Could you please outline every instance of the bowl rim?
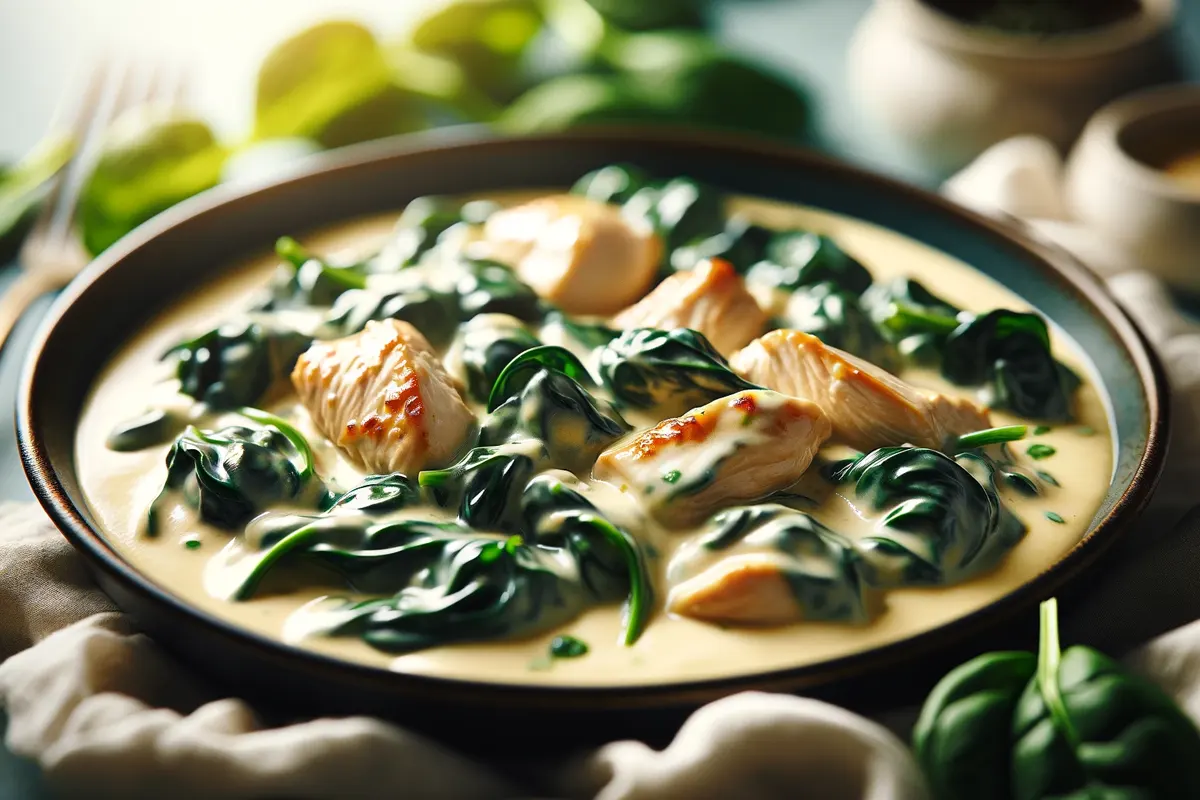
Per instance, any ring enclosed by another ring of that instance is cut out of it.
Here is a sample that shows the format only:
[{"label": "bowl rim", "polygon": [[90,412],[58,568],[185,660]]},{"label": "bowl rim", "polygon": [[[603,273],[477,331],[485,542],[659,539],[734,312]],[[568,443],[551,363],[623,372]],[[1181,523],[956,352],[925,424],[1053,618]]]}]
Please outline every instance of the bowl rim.
[{"label": "bowl rim", "polygon": [[[23,467],[36,498],[56,526],[89,563],[127,590],[216,637],[256,650],[265,659],[390,693],[484,703],[499,708],[559,711],[565,702],[578,710],[634,710],[704,702],[743,689],[794,691],[815,688],[920,659],[1003,622],[1054,593],[1094,562],[1131,528],[1130,523],[1149,501],[1162,471],[1167,445],[1169,397],[1164,369],[1146,337],[1095,276],[1069,254],[925,190],[800,147],[737,135],[689,130],[620,127],[521,137],[479,136],[474,129],[452,133],[394,137],[311,157],[306,169],[248,186],[219,186],[178,205],[140,226],[98,257],[58,298],[41,324],[22,370],[16,416],[17,437]],[[975,233],[1007,248],[1023,251],[1042,272],[1056,278],[1104,324],[1129,355],[1147,399],[1146,444],[1128,486],[1106,514],[1073,547],[1022,586],[948,623],[884,645],[804,666],[715,678],[631,685],[549,685],[489,682],[392,671],[384,667],[339,659],[244,629],[235,623],[189,605],[126,561],[87,520],[70,498],[58,474],[72,472],[71,465],[56,465],[39,433],[38,373],[54,368],[41,357],[56,331],[91,284],[143,245],[207,213],[264,193],[390,160],[405,160],[467,148],[502,154],[508,150],[564,143],[586,146],[589,142],[602,147],[624,142],[689,147],[719,157],[753,158],[837,175],[967,224]]]}]

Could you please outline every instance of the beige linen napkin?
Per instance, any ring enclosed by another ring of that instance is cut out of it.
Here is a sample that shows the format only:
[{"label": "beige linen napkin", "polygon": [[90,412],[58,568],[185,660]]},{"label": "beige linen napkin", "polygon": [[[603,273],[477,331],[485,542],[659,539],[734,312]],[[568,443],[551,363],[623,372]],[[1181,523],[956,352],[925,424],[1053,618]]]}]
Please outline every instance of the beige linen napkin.
[{"label": "beige linen napkin", "polygon": [[[143,635],[92,585],[70,547],[34,506],[0,507],[0,703],[9,711],[8,747],[41,763],[49,781],[70,797],[111,798],[505,798],[531,795],[626,800],[737,798],[839,800],[920,800],[928,795],[904,743],[880,725],[828,704],[792,696],[744,693],[697,710],[663,752],[633,741],[615,742],[567,763],[539,765],[537,786],[513,786],[495,771],[394,725],[365,718],[315,720],[276,729],[264,728],[241,700],[222,698]],[[1200,409],[1200,332],[1176,313],[1164,289],[1070,224],[1057,198],[1058,158],[1039,141],[1000,144],[947,185],[947,194],[994,212],[1031,218],[1036,229],[1086,258],[1088,248],[1102,250],[1110,285],[1160,347],[1176,381],[1178,441],[1151,531],[1139,531],[1139,540],[1156,539],[1154,546],[1133,554],[1064,621],[1065,640],[1090,642],[1116,653],[1199,617],[1200,515],[1188,515],[1178,527],[1168,528],[1195,499]],[[1130,662],[1173,692],[1193,715],[1200,716],[1200,623],[1176,630],[1135,653]],[[889,715],[889,727],[906,736],[912,709]]]}]

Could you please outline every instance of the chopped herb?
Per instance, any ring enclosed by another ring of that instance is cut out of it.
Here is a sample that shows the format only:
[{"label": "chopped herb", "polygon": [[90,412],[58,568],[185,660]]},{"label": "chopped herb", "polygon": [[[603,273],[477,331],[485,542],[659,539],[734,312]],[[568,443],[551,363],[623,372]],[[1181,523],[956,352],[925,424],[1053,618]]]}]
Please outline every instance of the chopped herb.
[{"label": "chopped herb", "polygon": [[1057,451],[1054,447],[1043,444],[1034,444],[1029,446],[1026,451],[1029,456],[1036,460],[1044,459],[1055,455]]},{"label": "chopped herb", "polygon": [[1050,426],[1044,425],[1038,425],[1033,432],[1034,435],[1043,435],[1050,432],[1052,430]]},{"label": "chopped herb", "polygon": [[193,550],[200,548],[202,544],[201,540],[196,537],[191,537],[184,539],[183,543],[186,548]]},{"label": "chopped herb", "polygon": [[1042,481],[1054,486],[1060,486],[1059,482],[1049,473],[1042,471],[1037,471],[1036,474]]},{"label": "chopped herb", "polygon": [[1022,425],[986,429],[966,434],[957,438],[956,443],[957,450],[971,449],[1018,440],[1026,435],[1027,427]]},{"label": "chopped herb", "polygon": [[1091,436],[1096,433],[1095,429],[1089,426],[1082,426],[1077,429],[1077,433],[1082,436]]},{"label": "chopped herb", "polygon": [[1065,520],[1062,516],[1055,512],[1051,511],[1045,512],[1045,517],[1051,521],[1060,524],[1064,524]]},{"label": "chopped herb", "polygon": [[589,651],[589,647],[584,641],[569,635],[561,635],[555,637],[550,644],[549,650],[551,658],[559,659],[576,658],[586,655]]},{"label": "chopped herb", "polygon": [[748,412],[743,415],[741,422],[741,426],[744,427],[751,425],[754,420],[755,416],[753,412]]},{"label": "chopped herb", "polygon": [[665,482],[669,484],[675,484],[681,477],[681,470],[671,470],[663,474],[662,479]]}]

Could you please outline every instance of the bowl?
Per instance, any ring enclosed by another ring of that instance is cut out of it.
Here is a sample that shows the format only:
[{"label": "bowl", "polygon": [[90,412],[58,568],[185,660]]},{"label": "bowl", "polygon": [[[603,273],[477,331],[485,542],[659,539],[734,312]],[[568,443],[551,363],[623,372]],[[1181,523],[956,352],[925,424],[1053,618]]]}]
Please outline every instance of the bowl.
[{"label": "bowl", "polygon": [[1200,154],[1200,85],[1173,85],[1139,92],[1111,103],[1093,117],[1066,162],[1065,195],[1070,213],[1121,252],[1128,254],[1125,260],[1158,275],[1173,286],[1193,293],[1200,292],[1200,266],[1193,255],[1200,250],[1200,189],[1166,173],[1163,167],[1180,156]]},{"label": "bowl", "polygon": [[[1016,617],[1033,621],[1032,607],[1087,573],[1111,544],[1126,534],[1151,493],[1164,457],[1167,408],[1162,370],[1136,327],[1084,268],[938,197],[802,150],[684,132],[629,130],[445,143],[427,140],[372,143],[319,159],[308,172],[248,191],[219,188],[158,216],[104,253],[60,297],[41,331],[25,369],[18,411],[19,442],[25,469],[40,503],[86,561],[101,588],[180,661],[231,692],[252,699],[269,719],[320,713],[363,713],[395,719],[461,746],[522,752],[531,746],[564,747],[620,736],[661,739],[695,706],[746,689],[801,691],[862,709],[912,700],[965,651],[999,642],[997,631]],[[249,253],[266,250],[276,237],[403,206],[417,195],[568,185],[586,171],[615,162],[633,163],[661,176],[689,174],[729,191],[799,203],[857,217],[916,239],[974,265],[1034,303],[1092,356],[1109,403],[1114,436],[1114,470],[1108,491],[1086,537],[1031,582],[952,623],[883,647],[808,666],[727,679],[622,687],[507,685],[403,674],[334,659],[250,633],[189,606],[152,578],[140,573],[108,545],[82,494],[74,456],[75,427],[91,384],[114,351],[154,313],[216,275],[219,267]]]},{"label": "bowl", "polygon": [[922,166],[946,174],[964,165],[992,144],[1018,134],[1040,134],[1065,151],[1097,107],[1126,92],[1171,78],[1177,68],[1167,44],[1167,33],[1176,15],[1176,0],[1142,0],[1140,11],[1124,20],[1085,31],[1047,36],[1016,35],[968,24],[938,10],[927,0],[877,0],[857,28],[848,51],[848,78],[851,93],[864,115],[896,141]]}]

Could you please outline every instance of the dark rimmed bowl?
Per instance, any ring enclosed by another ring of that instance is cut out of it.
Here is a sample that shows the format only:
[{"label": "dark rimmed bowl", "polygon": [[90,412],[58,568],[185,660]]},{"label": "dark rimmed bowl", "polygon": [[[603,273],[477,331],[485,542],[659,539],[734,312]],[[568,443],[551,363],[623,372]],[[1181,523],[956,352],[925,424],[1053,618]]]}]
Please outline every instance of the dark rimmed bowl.
[{"label": "dark rimmed bowl", "polygon": [[[1019,622],[1036,603],[1074,584],[1130,526],[1151,495],[1165,456],[1167,397],[1162,369],[1135,326],[1088,272],[1063,255],[925,192],[799,150],[708,135],[628,131],[444,143],[435,139],[372,143],[318,161],[305,173],[253,190],[215,190],[157,217],[106,252],[61,296],[42,329],[25,369],[18,411],[18,437],[26,473],[43,507],[88,563],[101,587],[166,648],[228,690],[255,700],[275,719],[314,713],[362,713],[393,718],[462,745],[526,750],[534,740],[562,747],[619,735],[660,739],[690,707],[744,689],[802,691],[863,709],[914,698],[947,665],[971,650],[1022,635]],[[75,469],[74,432],[87,393],[107,359],[151,317],[239,257],[267,249],[276,237],[395,208],[420,195],[569,184],[588,170],[611,162],[631,162],[660,175],[689,174],[734,192],[805,204],[867,220],[938,248],[977,267],[1026,298],[1083,346],[1095,364],[1111,404],[1116,452],[1113,482],[1090,530],[1080,543],[1023,588],[944,626],[883,647],[810,666],[738,678],[645,687],[575,688],[504,686],[402,674],[337,660],[259,636],[194,609],[139,572],[107,545],[84,499]],[[502,736],[515,727],[523,736]]]}]

